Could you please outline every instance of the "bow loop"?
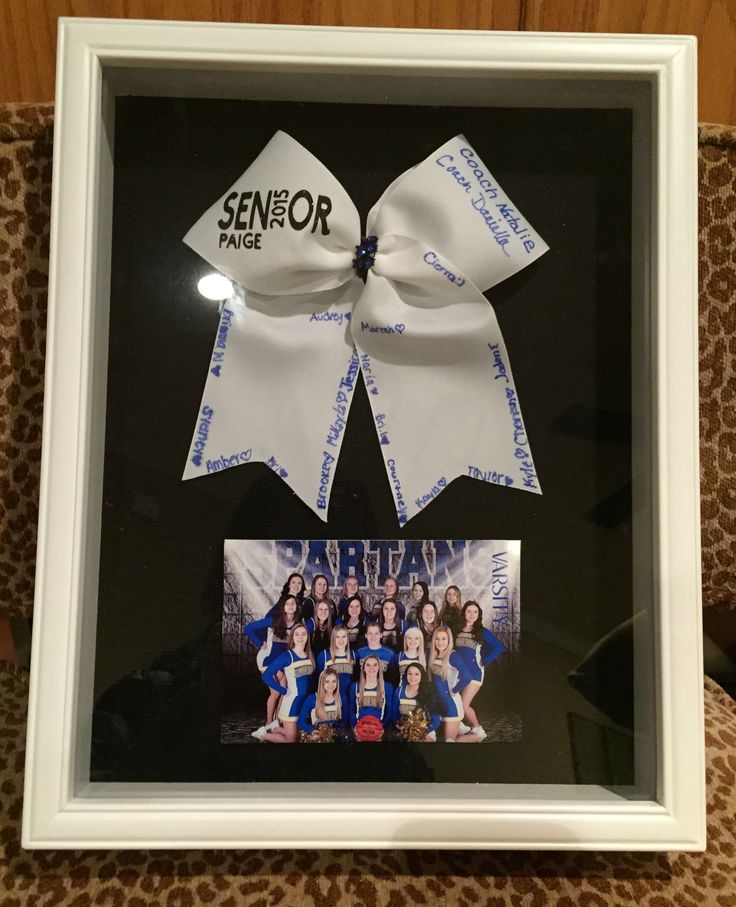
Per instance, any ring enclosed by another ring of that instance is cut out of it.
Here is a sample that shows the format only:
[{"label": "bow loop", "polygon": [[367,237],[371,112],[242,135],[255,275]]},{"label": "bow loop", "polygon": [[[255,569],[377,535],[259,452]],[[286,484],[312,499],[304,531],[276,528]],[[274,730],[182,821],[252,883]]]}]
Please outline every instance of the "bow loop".
[{"label": "bow loop", "polygon": [[384,237],[394,233],[414,238],[453,262],[483,292],[530,264],[549,248],[514,205],[464,136],[460,135],[450,140],[419,164],[396,179],[387,189],[368,215],[367,224],[368,232]]},{"label": "bow loop", "polygon": [[278,131],[237,181],[205,212],[184,237],[184,242],[220,271],[247,289],[269,295],[296,294],[333,289],[351,279],[353,251],[360,228],[359,215],[352,201],[336,178],[319,160],[285,132]]}]

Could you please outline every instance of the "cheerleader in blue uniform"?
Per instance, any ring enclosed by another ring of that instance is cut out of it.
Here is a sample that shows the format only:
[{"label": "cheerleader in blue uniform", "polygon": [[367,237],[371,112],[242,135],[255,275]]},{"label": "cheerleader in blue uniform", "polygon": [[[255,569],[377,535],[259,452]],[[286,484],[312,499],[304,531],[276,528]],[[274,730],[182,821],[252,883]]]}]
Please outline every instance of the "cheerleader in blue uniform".
[{"label": "cheerleader in blue uniform", "polygon": [[415,661],[408,664],[400,684],[395,691],[392,710],[394,724],[398,723],[402,718],[411,713],[417,708],[422,708],[428,718],[428,728],[425,742],[436,742],[436,734],[441,722],[440,714],[437,710],[436,699],[433,685],[421,664]]},{"label": "cheerleader in blue uniform", "polygon": [[462,700],[457,687],[463,682],[465,675],[463,662],[459,655],[454,651],[451,631],[445,627],[439,627],[434,632],[431,644],[429,667],[433,677],[438,698],[444,738],[446,742],[480,743],[480,736],[471,733],[459,736],[460,724],[464,716]]},{"label": "cheerleader in blue uniform", "polygon": [[[288,595],[276,606],[274,613],[269,612],[266,617],[245,626],[244,631],[249,640],[259,649],[256,659],[258,668],[262,675],[272,662],[288,650],[291,630],[299,622],[300,618],[297,600],[294,596]],[[269,693],[266,706],[266,724],[252,735],[256,736],[262,731],[274,729],[279,726],[275,714],[279,699],[279,695],[273,688]]]},{"label": "cheerleader in blue uniform", "polygon": [[[300,622],[292,629],[289,649],[268,666],[262,677],[263,681],[282,696],[278,712],[278,717],[281,723],[278,728],[254,734],[261,740],[276,743],[294,743],[297,738],[297,721],[305,700],[309,694],[312,677],[315,670],[315,662],[311,650],[307,628]],[[277,678],[278,672],[283,672],[285,682],[281,683]]]},{"label": "cheerleader in blue uniform", "polygon": [[370,655],[377,657],[380,663],[383,676],[397,657],[394,650],[386,646],[381,643],[381,631],[378,624],[370,624],[366,627],[365,634],[365,645],[359,648],[356,653],[356,657],[358,665],[362,665],[365,659]]},{"label": "cheerleader in blue uniform", "polygon": [[328,598],[329,582],[327,577],[321,574],[317,574],[313,577],[310,589],[309,594],[305,599],[301,607],[301,612],[304,618],[310,617],[314,616],[315,607],[318,602],[326,600],[334,609],[334,605]]},{"label": "cheerleader in blue uniform", "polygon": [[426,672],[426,659],[423,634],[417,626],[409,626],[404,632],[402,649],[395,660],[392,672],[392,682],[397,684],[402,679],[407,666],[413,662],[418,662]]},{"label": "cheerleader in blue uniform", "polygon": [[357,578],[353,576],[349,576],[345,578],[340,594],[338,605],[338,617],[343,618],[347,615],[347,607],[350,599],[358,595],[359,585]]},{"label": "cheerleader in blue uniform", "polygon": [[340,620],[340,625],[345,626],[348,631],[350,644],[355,650],[363,639],[365,628],[365,623],[363,613],[363,603],[362,599],[359,595],[355,595],[349,601],[347,605],[345,617]]},{"label": "cheerleader in blue uniform", "polygon": [[401,620],[398,615],[397,608],[397,604],[392,598],[388,598],[383,601],[378,615],[377,622],[380,629],[381,644],[397,651],[401,649],[403,638],[403,634],[407,627],[406,622]]},{"label": "cheerleader in blue uniform", "polygon": [[350,685],[349,723],[354,729],[360,718],[371,716],[378,719],[385,729],[389,726],[392,716],[393,686],[384,681],[379,659],[372,655],[366,658],[361,667],[358,681]]},{"label": "cheerleader in blue uniform", "polygon": [[332,611],[328,602],[323,600],[316,603],[315,607],[314,616],[306,618],[304,622],[310,634],[310,641],[313,653],[316,655],[329,647],[331,639],[331,635],[333,627],[333,616]]},{"label": "cheerleader in blue uniform", "polygon": [[321,673],[316,694],[311,692],[305,699],[301,709],[297,723],[298,729],[308,734],[312,734],[318,725],[327,724],[339,729],[343,723],[346,712],[345,704],[340,697],[338,673],[332,668],[327,668]]},{"label": "cheerleader in blue uniform", "polygon": [[465,715],[470,726],[470,733],[476,735],[482,740],[488,735],[481,725],[471,704],[483,682],[485,667],[496,659],[504,650],[504,646],[493,633],[482,625],[482,609],[476,601],[467,601],[463,607],[461,618],[458,624],[459,629],[455,637],[455,653],[464,664],[463,677],[458,687],[461,697]]},{"label": "cheerleader in blue uniform", "polygon": [[450,585],[446,589],[441,607],[439,611],[439,620],[441,625],[448,626],[455,635],[461,618],[462,601],[461,591],[457,585]]},{"label": "cheerleader in blue uniform", "polygon": [[424,638],[425,651],[428,655],[434,632],[440,625],[437,609],[434,602],[428,601],[423,603],[413,624],[420,629]]},{"label": "cheerleader in blue uniform", "polygon": [[268,616],[274,614],[283,600],[288,596],[294,596],[300,608],[300,610],[304,599],[305,583],[303,576],[298,573],[291,573],[281,591],[280,597],[268,612]]},{"label": "cheerleader in blue uniform", "polygon": [[354,656],[350,648],[348,632],[344,626],[335,626],[332,631],[330,647],[318,653],[316,657],[316,664],[317,672],[320,676],[325,669],[329,668],[337,673],[339,679],[341,696],[347,702],[350,685],[353,679],[355,660]]}]

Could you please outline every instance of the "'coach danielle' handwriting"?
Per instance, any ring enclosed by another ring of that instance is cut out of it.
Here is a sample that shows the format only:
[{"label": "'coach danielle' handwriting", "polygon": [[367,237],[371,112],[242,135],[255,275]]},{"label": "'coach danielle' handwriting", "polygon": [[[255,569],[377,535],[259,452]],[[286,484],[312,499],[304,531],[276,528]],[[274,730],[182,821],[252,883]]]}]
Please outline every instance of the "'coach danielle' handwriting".
[{"label": "'coach danielle' handwriting", "polygon": [[530,229],[518,213],[509,203],[508,199],[496,202],[499,195],[503,196],[502,190],[482,168],[473,149],[466,146],[458,150],[465,168],[458,166],[454,155],[445,153],[438,157],[435,163],[454,179],[458,187],[472,197],[471,204],[474,210],[480,215],[495,241],[506,256],[511,257],[506,247],[513,238],[517,238],[528,255],[536,248]]}]

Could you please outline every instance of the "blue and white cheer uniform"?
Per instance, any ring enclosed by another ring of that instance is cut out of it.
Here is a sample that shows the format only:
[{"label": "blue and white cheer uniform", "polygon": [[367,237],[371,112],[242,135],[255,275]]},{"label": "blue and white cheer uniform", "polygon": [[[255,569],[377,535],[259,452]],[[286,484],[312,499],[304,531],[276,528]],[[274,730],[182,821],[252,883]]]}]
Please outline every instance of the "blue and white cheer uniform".
[{"label": "blue and white cheer uniform", "polygon": [[442,661],[438,659],[434,660],[429,666],[435,685],[442,720],[462,720],[464,716],[464,708],[457,688],[460,681],[462,664],[457,652],[453,651],[450,656],[447,673],[447,678],[443,679],[440,672]]},{"label": "blue and white cheer uniform", "polygon": [[471,683],[482,684],[484,679],[484,668],[505,651],[505,647],[495,635],[488,628],[483,628],[483,642],[478,642],[471,633],[464,630],[458,632],[455,639],[455,652],[461,665],[459,685],[457,690],[461,691]]},{"label": "blue and white cheer uniform", "polygon": [[[263,681],[271,688],[282,694],[278,717],[282,722],[296,722],[304,702],[310,691],[314,669],[311,659],[307,658],[300,658],[294,650],[289,650],[272,662],[266,669],[262,677]],[[285,676],[286,686],[281,685],[276,679],[276,674],[282,670]]]},{"label": "blue and white cheer uniform", "polygon": [[274,632],[273,625],[273,616],[269,614],[262,619],[244,626],[244,631],[249,640],[259,649],[256,660],[259,671],[263,672],[270,663],[288,650],[289,637],[294,624],[287,626],[285,637],[277,637]]}]

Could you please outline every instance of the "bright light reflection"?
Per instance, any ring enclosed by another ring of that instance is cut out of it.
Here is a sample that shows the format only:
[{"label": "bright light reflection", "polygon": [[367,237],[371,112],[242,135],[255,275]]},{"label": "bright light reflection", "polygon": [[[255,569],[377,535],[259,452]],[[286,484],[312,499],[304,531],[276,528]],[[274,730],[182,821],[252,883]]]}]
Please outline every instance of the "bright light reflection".
[{"label": "bright light reflection", "polygon": [[215,301],[225,300],[233,295],[234,289],[232,282],[222,274],[216,272],[204,276],[199,281],[197,287],[198,291],[206,298]]}]

